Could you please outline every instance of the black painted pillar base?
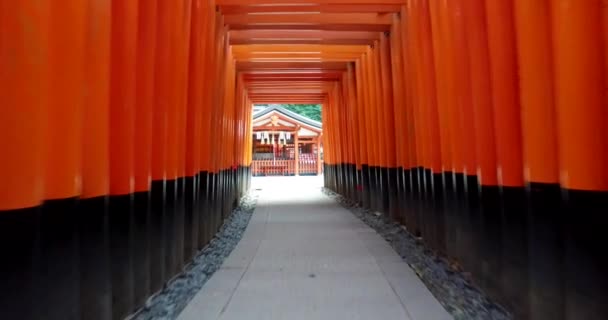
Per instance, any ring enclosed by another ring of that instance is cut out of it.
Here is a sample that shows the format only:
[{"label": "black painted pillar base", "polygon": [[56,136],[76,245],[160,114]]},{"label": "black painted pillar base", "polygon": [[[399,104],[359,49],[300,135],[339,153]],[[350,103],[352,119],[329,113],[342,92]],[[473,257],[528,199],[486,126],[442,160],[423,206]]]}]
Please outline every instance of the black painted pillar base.
[{"label": "black painted pillar base", "polygon": [[114,195],[110,197],[109,208],[110,238],[111,266],[112,290],[112,319],[122,319],[134,311],[134,287],[133,250],[134,246],[133,207],[133,194],[127,195]]},{"label": "black painted pillar base", "polygon": [[199,203],[198,201],[199,175],[188,177],[185,178],[185,192],[184,196],[185,202],[184,233],[184,252],[183,263],[186,264],[193,258],[197,251],[198,246],[199,216]]},{"label": "black painted pillar base", "polygon": [[50,200],[45,202],[39,216],[33,263],[34,268],[33,281],[35,295],[32,298],[32,319],[78,319],[80,315],[80,289],[78,229],[78,212],[77,207],[78,201],[75,197],[70,199]]},{"label": "black painted pillar base", "polygon": [[210,173],[210,184],[211,188],[210,197],[210,218],[211,224],[210,222],[209,235],[211,240],[218,229],[219,223],[221,217],[221,205],[219,202],[219,192],[218,188],[219,184],[218,180],[219,180],[217,173]]},{"label": "black painted pillar base", "polygon": [[110,267],[109,224],[108,209],[108,196],[80,200],[79,207],[80,264],[80,281],[81,319],[94,320],[112,320],[112,297]]},{"label": "black painted pillar base", "polygon": [[0,211],[0,252],[2,252],[2,263],[0,263],[0,319],[33,319],[32,315],[38,307],[34,297],[36,287],[32,284],[33,266],[33,260],[36,244],[40,213],[40,207]]},{"label": "black painted pillar base", "polygon": [[177,193],[178,185],[177,180],[166,180],[166,193],[165,208],[162,225],[164,230],[165,238],[165,247],[164,261],[165,267],[164,280],[165,282],[171,279],[177,272],[177,260],[176,245],[177,241],[176,236],[176,223],[178,206],[177,201]]},{"label": "black painted pillar base", "polygon": [[385,167],[379,167],[380,181],[379,205],[379,211],[390,216],[390,199],[389,194],[390,196],[391,191],[389,187],[390,182],[389,181],[389,169]]},{"label": "black painted pillar base", "polygon": [[406,222],[403,216],[407,207],[406,206],[407,204],[405,199],[404,178],[404,171],[403,167],[400,167],[395,170],[395,189],[394,193],[395,201],[395,206],[394,219],[401,224],[405,226]]},{"label": "black painted pillar base", "polygon": [[387,168],[387,183],[388,187],[387,191],[388,203],[388,214],[390,218],[396,221],[399,221],[399,201],[398,172],[398,168]]},{"label": "black painted pillar base", "polygon": [[175,264],[174,275],[181,273],[185,262],[184,255],[185,241],[184,237],[185,223],[185,192],[186,182],[184,176],[177,179],[176,215],[175,216]]},{"label": "black painted pillar base", "polygon": [[357,179],[356,177],[355,193],[355,197],[354,202],[355,200],[358,205],[362,206],[364,197],[363,194],[364,191],[363,186],[363,173],[361,169],[356,169],[356,173]]},{"label": "black painted pillar base", "polygon": [[461,256],[460,247],[458,246],[459,232],[459,207],[455,182],[454,172],[446,171],[442,173],[443,199],[443,214],[446,227],[445,231],[446,249],[447,254],[450,258],[459,260]]},{"label": "black painted pillar base", "polygon": [[407,227],[410,233],[417,237],[421,237],[422,233],[420,220],[421,202],[422,204],[421,191],[421,184],[422,168],[411,168],[409,174],[410,172],[409,183],[409,195],[408,199],[410,203],[410,208],[411,209],[407,210],[408,214],[407,218],[408,222]]},{"label": "black painted pillar base", "polygon": [[150,227],[150,206],[151,200],[149,192],[138,192],[134,194],[134,226],[133,230],[134,240],[133,262],[134,272],[134,305],[137,307],[143,306],[147,298],[151,293],[150,282],[150,238],[151,234],[149,233]]},{"label": "black painted pillar base", "polygon": [[563,220],[564,216],[564,210],[562,205],[561,190],[558,184],[533,184],[528,185],[528,224],[529,236],[528,240],[529,254],[529,273],[530,277],[529,312],[530,319],[539,320],[565,320],[564,277],[564,251],[565,245]]},{"label": "black painted pillar base", "polygon": [[165,219],[166,203],[166,181],[162,180],[153,180],[151,184],[150,233],[150,289],[152,293],[160,291],[167,278],[166,273],[165,259],[167,239],[166,238],[166,232],[164,223]]},{"label": "black painted pillar base", "polygon": [[209,217],[210,210],[209,207],[209,173],[205,171],[199,173],[200,184],[198,198],[199,198],[198,225],[199,230],[198,233],[198,241],[197,246],[198,250],[202,250],[205,247],[209,240],[209,231],[208,231],[210,222]]},{"label": "black painted pillar base", "polygon": [[529,315],[528,299],[527,294],[529,290],[528,259],[528,216],[527,203],[525,189],[522,187],[503,187],[503,214],[502,221],[503,229],[502,233],[503,237],[502,246],[503,244],[502,257],[503,280],[502,287],[507,307],[511,310],[516,319],[527,319]]},{"label": "black painted pillar base", "polygon": [[402,176],[401,178],[403,191],[402,189],[401,200],[402,208],[401,217],[403,225],[407,228],[410,233],[412,233],[411,225],[412,225],[411,217],[411,213],[414,209],[413,196],[413,192],[411,180],[412,178],[412,170],[403,168],[402,172]]},{"label": "black painted pillar base", "polygon": [[451,226],[446,225],[444,209],[445,209],[445,196],[443,182],[443,174],[430,172],[429,175],[430,187],[433,193],[430,195],[431,203],[431,213],[433,216],[435,235],[435,250],[442,255],[447,255],[447,250],[446,229]]},{"label": "black painted pillar base", "polygon": [[370,181],[370,175],[369,166],[363,163],[361,172],[362,174],[362,184],[361,188],[362,202],[362,206],[367,209],[371,208]]},{"label": "black painted pillar base", "polygon": [[480,186],[477,176],[467,175],[465,177],[465,197],[462,205],[466,213],[466,223],[465,227],[467,234],[465,248],[467,249],[463,263],[465,270],[469,270],[472,274],[476,275],[481,274],[480,253],[480,247],[482,239],[481,234],[483,227],[482,227],[480,207]]},{"label": "black painted pillar base", "polygon": [[419,179],[419,197],[420,201],[419,206],[419,223],[422,237],[429,247],[436,251],[436,234],[434,216],[434,210],[432,176],[432,170],[422,167],[418,169]]},{"label": "black painted pillar base", "polygon": [[566,319],[587,319],[594,320],[605,319],[608,314],[608,258],[606,258],[606,246],[608,242],[605,234],[608,223],[608,192],[581,191],[575,190],[563,190],[566,208],[564,237],[565,241],[565,297]]},{"label": "black painted pillar base", "polygon": [[503,272],[502,262],[503,240],[502,231],[503,233],[502,222],[502,195],[498,186],[482,186],[481,193],[481,218],[483,230],[480,248],[482,271],[480,277],[480,286],[491,296],[504,303],[502,284]]}]

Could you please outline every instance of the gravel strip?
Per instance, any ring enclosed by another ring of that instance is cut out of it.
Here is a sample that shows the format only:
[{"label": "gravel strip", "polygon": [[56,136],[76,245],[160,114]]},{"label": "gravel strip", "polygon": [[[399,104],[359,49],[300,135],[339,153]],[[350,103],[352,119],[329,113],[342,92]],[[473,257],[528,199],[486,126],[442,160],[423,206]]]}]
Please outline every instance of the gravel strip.
[{"label": "gravel strip", "polygon": [[384,239],[388,241],[395,250],[414,271],[431,292],[451,315],[458,320],[485,320],[489,319],[502,320],[508,320],[513,319],[511,314],[499,305],[493,302],[478,288],[471,282],[465,273],[452,267],[448,260],[435,254],[400,225],[384,215],[376,213],[361,207],[355,203],[332,191],[324,188],[324,193],[331,197],[380,234]]},{"label": "gravel strip", "polygon": [[136,313],[131,319],[136,320],[175,320],[190,301],[201,289],[207,281],[220,267],[239,242],[251,218],[257,202],[257,195],[251,193],[241,199],[239,205],[225,222],[213,240],[195,257],[190,265],[158,294],[147,301],[146,306]]}]

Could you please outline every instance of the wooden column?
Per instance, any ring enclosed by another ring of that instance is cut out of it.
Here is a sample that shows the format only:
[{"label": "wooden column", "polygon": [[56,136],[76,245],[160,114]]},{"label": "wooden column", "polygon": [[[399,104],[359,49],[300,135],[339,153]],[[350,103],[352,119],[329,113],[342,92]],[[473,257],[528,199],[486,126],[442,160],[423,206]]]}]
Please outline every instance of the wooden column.
[{"label": "wooden column", "polygon": [[298,125],[294,134],[294,148],[295,168],[295,173],[294,171],[295,176],[298,176],[299,174],[299,132],[300,128]]},{"label": "wooden column", "polygon": [[321,152],[321,145],[322,133],[320,133],[318,137],[316,142],[317,150],[317,175],[321,175],[322,173]]}]

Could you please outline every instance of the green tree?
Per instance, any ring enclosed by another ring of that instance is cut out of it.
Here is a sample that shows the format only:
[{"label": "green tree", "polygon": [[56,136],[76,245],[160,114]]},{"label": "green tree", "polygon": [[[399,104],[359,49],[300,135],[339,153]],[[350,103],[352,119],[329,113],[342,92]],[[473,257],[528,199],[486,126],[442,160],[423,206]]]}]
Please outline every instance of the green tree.
[{"label": "green tree", "polygon": [[283,104],[282,107],[286,109],[301,115],[317,121],[322,121],[321,112],[321,105],[315,104]]}]

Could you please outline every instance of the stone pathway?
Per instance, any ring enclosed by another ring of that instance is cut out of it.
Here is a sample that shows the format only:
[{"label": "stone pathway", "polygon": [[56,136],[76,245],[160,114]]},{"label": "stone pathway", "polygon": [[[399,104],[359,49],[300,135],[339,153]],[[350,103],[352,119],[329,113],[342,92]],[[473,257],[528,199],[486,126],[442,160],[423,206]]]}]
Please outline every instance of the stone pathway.
[{"label": "stone pathway", "polygon": [[452,319],[449,315],[410,268],[382,237],[331,198],[322,193],[322,181],[320,177],[278,177],[254,179],[254,188],[260,189],[257,207],[241,241],[220,268],[186,307],[177,319],[183,320],[216,319],[228,320],[317,319],[360,319],[379,320],[386,319],[435,320]]}]

